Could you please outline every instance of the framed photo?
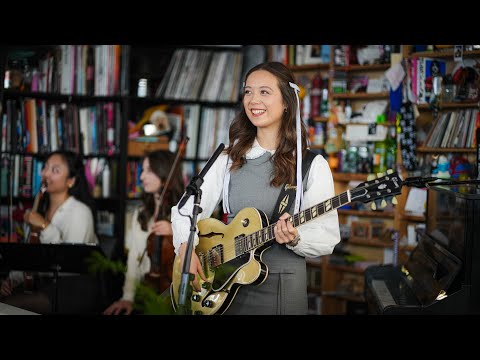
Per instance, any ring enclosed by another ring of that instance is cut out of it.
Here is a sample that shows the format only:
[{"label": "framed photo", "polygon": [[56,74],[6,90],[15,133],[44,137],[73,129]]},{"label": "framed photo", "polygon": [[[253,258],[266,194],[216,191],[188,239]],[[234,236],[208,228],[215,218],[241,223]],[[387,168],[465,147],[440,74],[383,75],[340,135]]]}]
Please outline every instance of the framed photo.
[{"label": "framed photo", "polygon": [[384,224],[382,223],[370,223],[370,239],[373,240],[377,240],[377,241],[382,239],[382,237],[384,229]]},{"label": "framed photo", "polygon": [[350,239],[353,240],[358,240],[362,241],[363,240],[365,241],[370,239],[370,223],[364,222],[355,222],[355,221],[351,223],[351,230]]},{"label": "framed photo", "polygon": [[322,45],[305,45],[304,52],[305,50],[304,59],[304,64],[319,64],[323,63],[322,50]]},{"label": "framed photo", "polygon": [[463,60],[463,45],[455,45],[454,48],[454,60],[455,62],[459,62]]}]

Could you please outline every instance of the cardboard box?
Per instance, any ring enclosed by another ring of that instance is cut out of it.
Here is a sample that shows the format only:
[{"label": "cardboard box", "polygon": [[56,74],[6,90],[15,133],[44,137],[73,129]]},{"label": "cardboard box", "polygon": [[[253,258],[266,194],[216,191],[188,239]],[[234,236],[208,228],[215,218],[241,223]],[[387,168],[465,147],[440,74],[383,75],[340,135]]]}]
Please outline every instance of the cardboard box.
[{"label": "cardboard box", "polygon": [[168,137],[158,137],[153,139],[150,141],[139,141],[135,139],[128,140],[128,153],[127,151],[128,156],[134,156],[143,157],[146,153],[151,152],[157,150],[168,150],[169,148]]}]

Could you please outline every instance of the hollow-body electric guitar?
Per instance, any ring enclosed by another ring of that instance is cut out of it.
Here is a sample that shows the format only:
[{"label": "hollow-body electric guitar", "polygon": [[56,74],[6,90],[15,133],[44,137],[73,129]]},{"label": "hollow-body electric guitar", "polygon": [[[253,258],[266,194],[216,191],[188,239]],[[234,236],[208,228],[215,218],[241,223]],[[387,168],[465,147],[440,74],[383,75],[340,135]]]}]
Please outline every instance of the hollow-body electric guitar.
[{"label": "hollow-body electric guitar", "polygon": [[[268,218],[265,213],[254,208],[243,208],[228,225],[216,219],[211,218],[202,220],[197,223],[198,229],[199,242],[195,249],[200,261],[207,280],[203,281],[197,274],[201,289],[198,293],[194,289],[190,301],[192,314],[205,315],[221,314],[225,312],[232,302],[239,288],[244,285],[258,285],[264,282],[268,274],[268,267],[262,261],[262,253],[271,246],[275,240],[274,231],[275,224],[269,224]],[[401,193],[402,182],[397,172],[392,173],[376,179],[359,184],[356,188],[349,190],[291,216],[288,220],[296,227],[315,219],[322,215],[354,201],[366,203]],[[172,282],[170,290],[173,307],[178,310],[178,295],[182,274],[181,260],[177,254],[174,263]]]}]

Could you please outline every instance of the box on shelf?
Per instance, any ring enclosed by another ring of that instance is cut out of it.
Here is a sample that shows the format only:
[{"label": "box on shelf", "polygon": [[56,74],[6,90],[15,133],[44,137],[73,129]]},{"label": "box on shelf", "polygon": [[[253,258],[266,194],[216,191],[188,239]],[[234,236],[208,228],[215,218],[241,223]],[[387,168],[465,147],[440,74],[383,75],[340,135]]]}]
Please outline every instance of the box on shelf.
[{"label": "box on shelf", "polygon": [[132,139],[129,139],[128,144],[128,153],[127,151],[128,156],[136,156],[143,157],[146,153],[158,150],[169,150],[169,142],[167,136],[162,136],[160,137],[144,137]]}]

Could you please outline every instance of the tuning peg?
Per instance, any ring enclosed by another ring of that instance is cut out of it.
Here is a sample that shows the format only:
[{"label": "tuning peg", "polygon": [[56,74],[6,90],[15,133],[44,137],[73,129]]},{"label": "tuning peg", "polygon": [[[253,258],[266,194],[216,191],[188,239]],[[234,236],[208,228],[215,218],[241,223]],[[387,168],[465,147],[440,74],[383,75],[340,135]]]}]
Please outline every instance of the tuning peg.
[{"label": "tuning peg", "polygon": [[393,169],[388,169],[386,173],[388,174],[392,174],[394,172]]},{"label": "tuning peg", "polygon": [[392,199],[392,204],[397,205],[398,203],[396,196],[393,196]]},{"label": "tuning peg", "polygon": [[369,174],[367,177],[367,181],[370,181],[375,179],[377,177],[373,174]]},{"label": "tuning peg", "polygon": [[385,199],[382,199],[381,204],[381,208],[385,208],[387,205],[387,203]]},{"label": "tuning peg", "polygon": [[374,202],[371,203],[371,208],[372,210],[376,210],[377,208],[376,203]]}]

